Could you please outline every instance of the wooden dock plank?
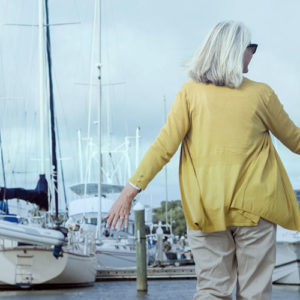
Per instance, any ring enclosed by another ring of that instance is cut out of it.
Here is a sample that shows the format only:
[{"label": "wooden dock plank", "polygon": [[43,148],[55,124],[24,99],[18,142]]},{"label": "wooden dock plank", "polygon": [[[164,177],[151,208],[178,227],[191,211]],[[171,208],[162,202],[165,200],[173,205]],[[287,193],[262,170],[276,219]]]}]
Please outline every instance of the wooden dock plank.
[{"label": "wooden dock plank", "polygon": [[[192,279],[196,278],[195,269],[194,271],[194,266],[186,266],[184,267],[163,267],[165,268],[158,267],[153,268],[151,267],[147,269],[147,277],[149,280],[153,279]],[[135,267],[130,269],[105,269],[97,271],[97,281],[108,280],[136,280],[136,271]]]}]

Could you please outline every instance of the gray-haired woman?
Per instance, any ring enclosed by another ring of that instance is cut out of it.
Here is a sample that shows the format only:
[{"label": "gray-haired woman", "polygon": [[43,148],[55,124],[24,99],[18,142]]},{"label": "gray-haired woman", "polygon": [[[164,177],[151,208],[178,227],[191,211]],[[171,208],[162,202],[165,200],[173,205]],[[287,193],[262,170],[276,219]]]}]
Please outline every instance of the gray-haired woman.
[{"label": "gray-haired woman", "polygon": [[136,171],[106,217],[108,226],[114,228],[119,221],[119,230],[124,222],[126,228],[132,200],[140,189],[144,189],[157,173],[170,159],[182,143],[179,174],[182,202],[188,229],[188,236],[196,264],[197,282],[197,289],[194,299],[231,299],[233,290],[236,285],[237,299],[271,299],[271,279],[275,261],[275,245],[276,223],[288,229],[300,231],[300,212],[294,192],[282,163],[272,143],[270,131],[293,152],[300,154],[300,130],[289,118],[274,92],[268,85],[247,79],[242,74],[248,72],[248,65],[257,48],[257,44],[252,44],[249,30],[241,23],[231,21],[217,24],[210,33],[191,61],[188,72],[192,80],[185,82],[177,95],[166,123],[159,135],[146,153]]}]

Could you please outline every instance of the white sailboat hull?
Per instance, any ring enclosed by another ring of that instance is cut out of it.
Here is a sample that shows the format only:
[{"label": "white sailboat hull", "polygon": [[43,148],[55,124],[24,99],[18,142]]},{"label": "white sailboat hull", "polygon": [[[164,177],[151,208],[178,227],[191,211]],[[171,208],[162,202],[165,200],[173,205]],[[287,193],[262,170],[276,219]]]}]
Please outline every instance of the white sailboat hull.
[{"label": "white sailboat hull", "polygon": [[65,252],[63,252],[63,257],[55,258],[52,253],[54,249],[44,247],[24,246],[18,246],[17,248],[5,249],[0,250],[0,262],[1,270],[6,270],[0,273],[0,287],[16,286],[23,287],[28,287],[40,285],[45,285],[49,287],[60,285],[66,286],[75,285],[91,285],[95,282],[96,274],[96,258],[93,254],[88,256]]},{"label": "white sailboat hull", "polygon": [[9,239],[19,241],[26,243],[31,243],[45,245],[62,245],[65,240],[64,234],[59,231],[51,229],[47,229],[35,226],[26,225],[10,222],[0,220],[0,237],[5,239]]}]

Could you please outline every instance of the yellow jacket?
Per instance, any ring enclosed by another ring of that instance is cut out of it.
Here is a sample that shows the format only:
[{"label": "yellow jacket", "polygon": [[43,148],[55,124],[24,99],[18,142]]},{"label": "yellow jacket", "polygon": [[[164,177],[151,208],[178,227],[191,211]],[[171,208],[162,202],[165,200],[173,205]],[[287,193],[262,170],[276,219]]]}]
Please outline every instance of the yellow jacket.
[{"label": "yellow jacket", "polygon": [[190,81],[186,82],[178,93],[168,116],[167,122],[154,142],[146,153],[130,182],[143,189],[170,159],[182,142],[179,172],[179,177],[183,208],[189,229],[195,230],[200,229],[206,232],[212,232],[225,230],[227,226],[243,226],[256,225],[260,217],[282,226],[288,229],[300,231],[300,212],[294,192],[284,167],[272,143],[269,131],[293,152],[300,154],[300,128],[296,127],[284,110],[275,93],[268,85],[244,78],[241,88],[235,89]]}]

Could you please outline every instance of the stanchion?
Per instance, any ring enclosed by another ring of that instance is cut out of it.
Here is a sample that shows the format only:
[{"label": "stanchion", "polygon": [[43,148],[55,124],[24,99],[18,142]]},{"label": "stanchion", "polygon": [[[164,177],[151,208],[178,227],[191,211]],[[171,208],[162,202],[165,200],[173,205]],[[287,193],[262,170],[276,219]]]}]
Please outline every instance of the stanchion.
[{"label": "stanchion", "polygon": [[161,226],[161,222],[159,222],[159,226],[156,231],[157,240],[157,244],[156,246],[157,252],[156,263],[157,265],[161,265],[163,260],[163,231]]}]

